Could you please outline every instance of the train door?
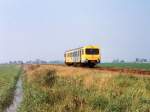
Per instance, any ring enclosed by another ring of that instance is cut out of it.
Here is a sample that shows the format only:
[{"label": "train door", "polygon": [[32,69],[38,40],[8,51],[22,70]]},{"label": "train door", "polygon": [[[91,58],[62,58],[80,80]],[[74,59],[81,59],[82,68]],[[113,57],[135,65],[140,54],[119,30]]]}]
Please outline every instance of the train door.
[{"label": "train door", "polygon": [[79,63],[81,63],[81,54],[82,56],[81,50],[83,49],[80,49],[79,52]]}]

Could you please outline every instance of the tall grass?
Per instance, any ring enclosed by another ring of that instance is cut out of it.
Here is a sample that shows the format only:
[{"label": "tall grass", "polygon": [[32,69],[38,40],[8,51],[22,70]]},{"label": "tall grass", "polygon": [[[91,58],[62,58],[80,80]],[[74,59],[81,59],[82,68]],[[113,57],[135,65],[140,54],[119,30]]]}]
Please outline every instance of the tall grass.
[{"label": "tall grass", "polygon": [[0,65],[0,112],[4,111],[9,104],[11,104],[13,97],[14,92],[17,80],[20,73],[20,68],[18,66],[14,65]]},{"label": "tall grass", "polygon": [[[76,75],[75,71],[73,77],[67,76],[69,77],[61,77],[58,73],[57,69],[47,68],[37,67],[39,68],[35,69],[24,75],[24,99],[18,112],[150,112],[150,78],[146,77],[141,77],[129,76],[124,74],[120,74],[112,76],[103,73],[99,73],[87,74],[75,76]],[[87,80],[94,82],[87,86]],[[91,78],[86,78],[90,76],[94,76]],[[28,78],[33,78],[32,80],[28,80]],[[27,76],[32,74],[32,77]],[[33,77],[35,74],[36,78]]]}]

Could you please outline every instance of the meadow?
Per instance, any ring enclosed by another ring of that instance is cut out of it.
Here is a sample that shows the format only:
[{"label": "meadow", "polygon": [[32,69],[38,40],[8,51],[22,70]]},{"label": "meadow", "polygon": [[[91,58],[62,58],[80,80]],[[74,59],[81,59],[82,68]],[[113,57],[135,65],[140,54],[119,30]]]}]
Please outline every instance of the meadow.
[{"label": "meadow", "polygon": [[137,69],[150,70],[150,63],[103,63],[96,65],[99,67],[108,67],[121,68],[126,68],[133,69]]},{"label": "meadow", "polygon": [[18,111],[19,112],[150,112],[150,77],[142,76],[138,77],[138,76],[129,75],[125,74],[114,73],[88,69],[69,67],[58,66],[52,65],[29,65],[23,68],[25,72],[22,78],[23,78],[24,98]]},{"label": "meadow", "polygon": [[6,108],[7,107],[11,104],[13,98],[13,94],[15,89],[16,84],[20,71],[20,67],[17,65],[0,65],[0,112],[3,112]]}]

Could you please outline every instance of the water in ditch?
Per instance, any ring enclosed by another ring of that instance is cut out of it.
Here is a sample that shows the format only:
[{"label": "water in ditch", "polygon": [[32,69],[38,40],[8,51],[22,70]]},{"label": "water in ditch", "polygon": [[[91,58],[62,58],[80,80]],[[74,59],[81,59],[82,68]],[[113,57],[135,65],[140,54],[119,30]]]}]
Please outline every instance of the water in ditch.
[{"label": "water in ditch", "polygon": [[16,89],[14,94],[14,98],[12,103],[6,110],[6,112],[17,112],[17,108],[18,108],[23,98],[23,94],[22,81],[20,77],[16,85]]}]

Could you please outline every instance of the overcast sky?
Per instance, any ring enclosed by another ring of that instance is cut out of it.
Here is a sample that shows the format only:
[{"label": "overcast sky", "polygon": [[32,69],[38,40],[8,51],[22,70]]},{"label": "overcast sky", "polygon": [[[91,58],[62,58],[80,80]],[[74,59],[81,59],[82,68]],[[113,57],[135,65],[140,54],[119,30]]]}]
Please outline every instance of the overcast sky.
[{"label": "overcast sky", "polygon": [[118,58],[128,60],[133,60],[137,57],[142,58],[146,58],[150,59],[150,0],[0,0],[0,62],[3,62],[11,60],[24,60],[24,61],[32,59],[55,60],[63,60],[63,54],[65,50],[91,44],[98,45],[101,47],[101,52],[103,61],[109,61]]}]

